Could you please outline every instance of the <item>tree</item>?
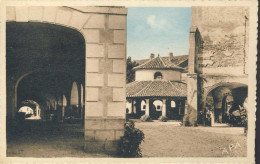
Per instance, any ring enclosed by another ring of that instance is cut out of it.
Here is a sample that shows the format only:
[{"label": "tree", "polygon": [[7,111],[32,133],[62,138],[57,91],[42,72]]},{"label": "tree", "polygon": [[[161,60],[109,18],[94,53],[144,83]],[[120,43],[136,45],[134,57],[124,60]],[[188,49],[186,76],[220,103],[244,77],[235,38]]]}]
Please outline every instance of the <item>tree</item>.
[{"label": "tree", "polygon": [[129,56],[127,59],[127,75],[126,73],[127,80],[126,78],[127,83],[129,83],[135,80],[135,70],[134,72],[133,68],[139,65],[136,61],[132,61],[131,57]]}]

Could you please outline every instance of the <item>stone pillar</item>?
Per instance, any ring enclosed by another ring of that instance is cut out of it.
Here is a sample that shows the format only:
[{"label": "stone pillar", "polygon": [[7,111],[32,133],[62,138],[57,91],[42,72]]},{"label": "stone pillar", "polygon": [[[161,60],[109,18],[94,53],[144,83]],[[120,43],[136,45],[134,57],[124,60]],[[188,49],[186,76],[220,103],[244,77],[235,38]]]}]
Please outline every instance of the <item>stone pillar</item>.
[{"label": "stone pillar", "polygon": [[65,115],[65,106],[62,106],[62,121],[64,121]]},{"label": "stone pillar", "polygon": [[215,122],[215,119],[214,112],[210,112],[211,122],[211,126],[214,126]]},{"label": "stone pillar", "polygon": [[165,117],[166,117],[166,100],[164,99],[161,101],[163,102],[162,109],[162,116]]},{"label": "stone pillar", "polygon": [[39,113],[38,114],[39,110],[39,109],[37,105],[36,106],[36,117],[37,117]]},{"label": "stone pillar", "polygon": [[188,63],[189,67],[188,71],[190,72],[187,75],[187,101],[188,105],[187,109],[183,118],[184,125],[190,125],[194,126],[197,125],[197,121],[198,115],[197,111],[198,107],[198,76],[197,71],[200,71],[197,66],[196,61],[196,56],[198,52],[200,47],[199,47],[201,43],[200,42],[200,35],[198,30],[197,27],[191,27],[190,31],[189,44],[189,58]]},{"label": "stone pillar", "polygon": [[197,109],[198,105],[197,98],[197,74],[188,74],[187,77],[187,110],[185,111],[184,118],[184,124],[195,126],[197,123]]},{"label": "stone pillar", "polygon": [[17,110],[17,95],[15,80],[8,80],[12,77],[7,77],[7,107],[6,105],[7,111],[7,121],[10,121],[15,119]]},{"label": "stone pillar", "polygon": [[136,107],[137,103],[136,100],[132,100],[133,104],[132,102],[132,112],[136,114],[137,110],[136,112]]},{"label": "stone pillar", "polygon": [[85,37],[86,41],[86,83],[85,94],[86,92],[85,101],[85,144],[84,149],[88,152],[98,153],[103,152],[111,154],[116,153],[118,140],[124,135],[124,127],[126,112],[125,108],[126,100],[125,92],[126,82],[126,9],[120,7],[116,8],[104,7],[92,7],[92,10],[99,13],[86,13],[87,20],[82,30],[81,30]]},{"label": "stone pillar", "polygon": [[146,99],[146,104],[145,115],[148,116],[149,116],[149,109],[150,111],[149,103],[149,99]]}]

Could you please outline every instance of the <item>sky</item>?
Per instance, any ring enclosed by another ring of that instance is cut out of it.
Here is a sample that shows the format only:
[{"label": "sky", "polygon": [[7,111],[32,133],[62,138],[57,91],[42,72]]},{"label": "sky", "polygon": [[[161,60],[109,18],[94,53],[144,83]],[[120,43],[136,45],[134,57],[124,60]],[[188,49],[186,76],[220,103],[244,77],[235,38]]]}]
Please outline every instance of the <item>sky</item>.
[{"label": "sky", "polygon": [[128,7],[127,24],[127,56],[131,56],[135,60],[141,59],[145,59],[149,58],[151,53],[154,53],[155,55],[166,56],[171,52],[175,55],[183,55],[188,54],[188,49],[189,33],[191,18],[191,8],[185,7],[135,7]]}]

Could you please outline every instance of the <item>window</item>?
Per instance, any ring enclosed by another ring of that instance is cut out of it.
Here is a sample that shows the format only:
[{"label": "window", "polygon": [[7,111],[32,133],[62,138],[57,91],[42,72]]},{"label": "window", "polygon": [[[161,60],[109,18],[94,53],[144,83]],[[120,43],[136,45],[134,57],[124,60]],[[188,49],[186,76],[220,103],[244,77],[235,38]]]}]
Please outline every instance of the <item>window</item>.
[{"label": "window", "polygon": [[156,111],[162,111],[162,106],[163,104],[161,100],[156,100],[153,102],[154,108],[155,106]]},{"label": "window", "polygon": [[143,100],[142,99],[141,106],[141,111],[145,111],[146,107],[146,102]]},{"label": "window", "polygon": [[154,79],[162,79],[163,77],[161,72],[156,72],[154,75]]},{"label": "window", "polygon": [[176,106],[175,100],[174,102],[172,99],[171,104],[171,108],[175,108]]}]

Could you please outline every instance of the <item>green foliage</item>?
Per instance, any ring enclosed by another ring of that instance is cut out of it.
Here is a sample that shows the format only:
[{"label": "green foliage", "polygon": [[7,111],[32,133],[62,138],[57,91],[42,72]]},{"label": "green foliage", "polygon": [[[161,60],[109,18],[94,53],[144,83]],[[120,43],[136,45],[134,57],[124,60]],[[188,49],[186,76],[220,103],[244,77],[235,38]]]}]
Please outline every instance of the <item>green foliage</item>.
[{"label": "green foliage", "polygon": [[162,122],[167,122],[168,118],[164,116],[160,116],[158,120]]},{"label": "green foliage", "polygon": [[127,70],[126,74],[127,80],[126,78],[127,83],[133,82],[135,79],[135,71],[132,69],[137,66],[139,66],[137,65],[139,64],[134,61],[132,61],[131,57],[128,57],[127,60]]},{"label": "green foliage", "polygon": [[244,107],[239,105],[239,110],[237,110],[233,112],[232,113],[230,117],[230,124],[233,126],[240,126],[245,127],[245,132],[247,129],[247,127],[248,119],[246,107],[245,109]]},{"label": "green foliage", "polygon": [[144,133],[140,130],[136,128],[134,122],[130,120],[129,122],[128,120],[125,124],[124,136],[121,137],[118,144],[118,148],[117,151],[119,156],[122,157],[142,157],[140,146],[141,142],[144,141]]},{"label": "green foliage", "polygon": [[241,124],[245,126],[246,126],[248,121],[247,112],[245,108],[243,106],[240,110]]},{"label": "green foliage", "polygon": [[140,120],[144,122],[152,122],[152,118],[150,116],[144,115],[142,116],[141,116]]},{"label": "green foliage", "polygon": [[247,133],[248,127],[248,117],[246,108],[242,107],[240,109],[240,113],[241,123],[244,127],[244,133]]}]

